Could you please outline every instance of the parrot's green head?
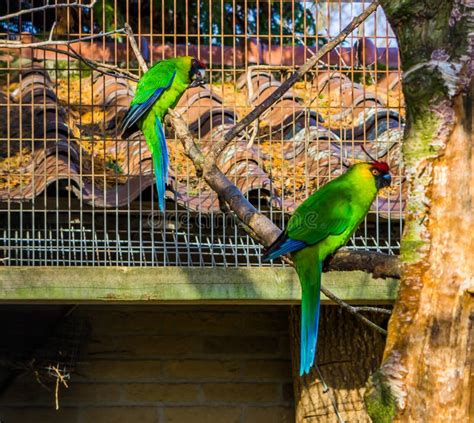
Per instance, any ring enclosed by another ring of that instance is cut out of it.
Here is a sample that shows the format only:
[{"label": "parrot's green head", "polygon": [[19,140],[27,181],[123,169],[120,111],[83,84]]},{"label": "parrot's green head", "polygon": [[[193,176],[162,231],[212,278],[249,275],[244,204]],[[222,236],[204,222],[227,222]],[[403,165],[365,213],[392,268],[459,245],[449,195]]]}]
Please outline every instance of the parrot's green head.
[{"label": "parrot's green head", "polygon": [[374,181],[377,190],[391,185],[391,178],[389,166],[386,162],[379,161],[375,161],[369,162],[361,162],[351,166],[350,171],[357,175],[361,180]]},{"label": "parrot's green head", "polygon": [[168,60],[174,63],[179,74],[187,78],[187,82],[190,87],[203,86],[206,82],[206,68],[203,62],[191,56],[179,56]]}]

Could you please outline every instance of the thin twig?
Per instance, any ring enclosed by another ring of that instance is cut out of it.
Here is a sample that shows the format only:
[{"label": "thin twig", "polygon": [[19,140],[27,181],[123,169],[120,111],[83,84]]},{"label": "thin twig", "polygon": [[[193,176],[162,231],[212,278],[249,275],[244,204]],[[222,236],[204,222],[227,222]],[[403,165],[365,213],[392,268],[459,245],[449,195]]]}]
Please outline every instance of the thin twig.
[{"label": "thin twig", "polygon": [[297,70],[286,80],[282,84],[274,93],[257,106],[226,133],[223,138],[215,143],[207,159],[214,162],[229,142],[233,139],[243,130],[263,113],[271,107],[303,76],[317,65],[320,59],[326,55],[343,41],[373,13],[375,12],[378,6],[378,1],[374,1],[359,15],[352,20],[337,36],[326,44],[302,66]]},{"label": "thin twig", "polygon": [[49,51],[57,51],[62,54],[66,54],[77,59],[81,61],[88,66],[97,71],[103,74],[116,77],[121,77],[138,83],[139,78],[134,74],[130,72],[113,65],[98,62],[85,57],[80,54],[69,44],[68,49],[71,50],[67,52],[60,50],[56,50],[52,49]]},{"label": "thin twig", "polygon": [[352,307],[358,312],[371,312],[389,315],[393,314],[391,310],[379,307],[365,306],[359,306],[357,307]]},{"label": "thin twig", "polygon": [[[0,48],[16,49],[27,48],[38,48],[48,46],[68,46],[72,44],[84,41],[88,41],[99,38],[116,34],[125,34],[125,29],[123,28],[118,29],[106,32],[102,32],[88,36],[84,37],[77,38],[70,40],[52,40],[52,31],[50,31],[50,35],[47,40],[43,41],[39,41],[30,43],[24,43],[21,41],[16,40],[12,41],[9,40],[0,42]],[[52,30],[54,30],[54,23]]]},{"label": "thin twig", "polygon": [[125,70],[113,65],[98,62],[87,58],[81,55],[74,50],[72,46],[68,46],[68,50],[63,50],[52,47],[43,46],[37,49],[56,53],[59,55],[64,55],[80,61],[92,69],[102,74],[114,77],[118,77],[126,79],[135,82],[137,82],[139,78],[135,75]]},{"label": "thin twig", "polygon": [[[377,307],[364,306],[356,307],[352,306],[335,295],[333,292],[321,285],[321,292],[327,297],[333,301],[337,304],[342,308],[347,311],[351,314],[356,316],[357,318],[377,331],[385,335],[387,334],[386,330],[380,327],[362,315],[359,314],[359,312],[376,312],[390,315],[392,311]],[[292,267],[294,267],[294,263],[289,256],[284,256],[280,258],[282,261]],[[344,251],[344,255],[348,254]]]},{"label": "thin twig", "polygon": [[364,316],[358,312],[356,307],[349,305],[339,298],[329,290],[321,286],[321,292],[334,302],[361,321],[383,335],[387,335],[387,331],[380,327]]},{"label": "thin twig", "polygon": [[329,387],[326,383],[323,377],[318,365],[315,365],[316,370],[319,376],[321,382],[323,386],[323,393],[328,393],[335,413],[339,423],[344,423],[344,421],[341,415],[340,414],[336,401]]},{"label": "thin twig", "polygon": [[252,75],[256,72],[269,70],[270,71],[288,71],[292,70],[290,66],[278,65],[252,65],[248,66],[246,74],[247,84],[247,102],[249,106],[253,105],[251,101],[254,95],[253,88],[252,79]]},{"label": "thin twig", "polygon": [[[40,50],[53,52],[59,55],[64,55],[79,60],[91,68],[103,74],[115,77],[121,77],[128,80],[136,82],[140,79],[137,76],[130,72],[113,65],[105,63],[101,63],[85,57],[76,51],[71,44],[103,37],[115,34],[126,33],[124,28],[122,28],[104,33],[100,33],[84,37],[71,40],[64,40],[56,41],[52,40],[53,33],[56,26],[56,22],[54,22],[47,41],[38,42],[25,44],[20,41],[7,41],[3,43],[0,40],[0,48],[34,48]],[[60,46],[64,46],[68,49],[55,48]]]},{"label": "thin twig", "polygon": [[58,410],[59,410],[59,378],[56,378],[55,391],[55,409]]},{"label": "thin twig", "polygon": [[0,17],[0,21],[5,20],[11,19],[25,14],[29,14],[37,12],[44,11],[51,9],[68,8],[91,9],[93,8],[97,1],[98,0],[93,0],[88,4],[81,4],[77,2],[70,3],[66,3],[50,4],[48,0],[45,5],[33,8],[22,10],[6,15]]},{"label": "thin twig", "polygon": [[128,36],[128,39],[130,43],[132,49],[138,61],[139,65],[143,72],[149,71],[148,70],[148,66],[142,55],[135,39],[134,33],[133,33],[132,29],[128,23],[125,23],[124,28],[125,28],[125,32]]},{"label": "thin twig", "polygon": [[246,146],[247,149],[250,149],[253,145],[258,134],[259,128],[259,119],[257,119],[253,124],[252,128],[251,135],[248,142]]},{"label": "thin twig", "polygon": [[59,370],[59,364],[58,362],[57,366],[49,366],[48,369],[52,375],[56,378],[55,389],[55,402],[56,410],[59,410],[59,386],[60,382],[65,388],[68,388],[68,385],[66,381],[69,377],[69,373],[64,373],[63,375],[63,372]]},{"label": "thin twig", "polygon": [[57,22],[55,21],[52,26],[50,32],[48,39],[49,41],[53,41],[52,38],[53,38],[55,27],[56,29]]}]

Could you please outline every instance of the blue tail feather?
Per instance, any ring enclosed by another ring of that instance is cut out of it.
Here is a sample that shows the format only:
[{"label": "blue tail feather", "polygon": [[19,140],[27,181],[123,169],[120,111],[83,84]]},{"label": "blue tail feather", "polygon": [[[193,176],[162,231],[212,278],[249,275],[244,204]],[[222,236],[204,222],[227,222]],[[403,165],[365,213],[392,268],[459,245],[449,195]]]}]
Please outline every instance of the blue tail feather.
[{"label": "blue tail feather", "polygon": [[321,281],[322,263],[318,262],[311,271],[302,275],[302,291],[303,289],[301,312],[301,334],[300,357],[300,377],[309,372],[315,361],[318,333],[320,309],[320,291]]},{"label": "blue tail feather", "polygon": [[153,162],[156,184],[158,195],[158,201],[160,209],[163,211],[165,210],[165,200],[166,184],[168,180],[168,167],[169,163],[167,145],[164,130],[161,122],[159,118],[155,116],[155,132],[158,139],[157,152],[156,157],[153,157]]}]

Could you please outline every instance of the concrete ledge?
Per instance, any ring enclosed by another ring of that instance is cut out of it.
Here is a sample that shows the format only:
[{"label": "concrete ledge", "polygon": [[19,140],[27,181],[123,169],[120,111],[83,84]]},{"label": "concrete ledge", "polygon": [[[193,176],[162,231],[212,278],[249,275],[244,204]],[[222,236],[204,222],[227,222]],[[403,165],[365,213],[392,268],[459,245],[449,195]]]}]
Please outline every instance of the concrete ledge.
[{"label": "concrete ledge", "polygon": [[[294,270],[290,268],[275,267],[255,268],[250,267],[224,268],[150,267],[149,268],[111,267],[2,267],[0,271],[0,302],[59,302],[63,303],[94,302],[154,302],[187,303],[191,302],[206,303],[298,303],[301,295],[298,278]],[[328,272],[323,275],[323,284],[341,298],[354,303],[390,303],[395,300],[399,282],[394,279],[375,279],[369,274],[359,271],[352,272]],[[323,296],[323,302],[327,302],[327,298]]]}]

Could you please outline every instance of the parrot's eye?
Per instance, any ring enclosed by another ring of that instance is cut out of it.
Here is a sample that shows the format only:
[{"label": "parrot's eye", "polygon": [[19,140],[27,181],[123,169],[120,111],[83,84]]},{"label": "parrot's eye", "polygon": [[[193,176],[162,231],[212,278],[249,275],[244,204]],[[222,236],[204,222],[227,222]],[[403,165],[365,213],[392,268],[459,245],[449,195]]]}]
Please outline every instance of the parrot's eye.
[{"label": "parrot's eye", "polygon": [[376,169],[372,169],[372,173],[375,177],[376,176],[380,175],[380,171]]}]

